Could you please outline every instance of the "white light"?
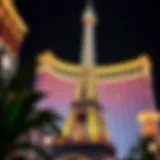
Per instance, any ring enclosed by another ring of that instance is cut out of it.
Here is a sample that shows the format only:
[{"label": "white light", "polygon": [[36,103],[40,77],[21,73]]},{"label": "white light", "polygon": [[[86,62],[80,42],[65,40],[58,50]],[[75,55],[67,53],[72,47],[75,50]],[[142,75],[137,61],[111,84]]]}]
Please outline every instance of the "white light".
[{"label": "white light", "polygon": [[44,139],[44,144],[47,145],[51,145],[52,143],[52,136],[45,136]]},{"label": "white light", "polygon": [[12,69],[13,65],[12,67],[12,61],[11,57],[8,56],[10,55],[6,55],[6,54],[2,56],[1,63],[2,68],[6,70]]}]

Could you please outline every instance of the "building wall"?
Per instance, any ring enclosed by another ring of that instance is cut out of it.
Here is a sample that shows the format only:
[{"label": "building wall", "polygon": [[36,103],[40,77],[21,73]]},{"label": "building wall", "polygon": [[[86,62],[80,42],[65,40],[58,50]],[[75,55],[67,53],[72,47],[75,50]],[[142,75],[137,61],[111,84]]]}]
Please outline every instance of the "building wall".
[{"label": "building wall", "polygon": [[25,36],[28,30],[27,26],[26,25],[20,16],[14,4],[14,1],[12,0],[1,0],[0,3],[0,35],[1,43],[3,40],[3,42],[7,47],[10,51],[11,52],[15,54],[19,53],[20,49],[21,46]]},{"label": "building wall", "polygon": [[[152,84],[151,68],[142,74],[141,71],[145,70],[142,64],[142,68],[137,72],[139,73],[135,77],[133,72],[125,72],[130,75],[127,79],[125,74],[120,74],[120,76],[116,81],[113,74],[111,78],[110,76],[109,80],[105,79],[102,81],[97,83],[97,87],[99,99],[104,109],[104,118],[106,123],[106,127],[109,131],[111,140],[115,143],[118,151],[118,155],[121,156],[125,154],[130,146],[135,142],[139,134],[140,129],[137,121],[136,120],[136,115],[142,110],[148,108],[155,108],[153,91]],[[70,109],[70,105],[74,96],[76,84],[77,84],[77,80],[69,80],[66,78],[61,78],[52,72],[54,72],[53,67],[49,67],[49,63],[45,60],[43,64],[39,64],[40,69],[38,70],[37,75],[36,83],[35,87],[40,90],[46,93],[46,97],[37,104],[38,108],[43,109],[53,109],[57,111],[65,117],[69,115],[68,114]],[[46,69],[41,69],[44,67]]]},{"label": "building wall", "polygon": [[1,0],[0,3],[0,58],[1,70],[4,78],[7,84],[10,79],[15,73],[17,69],[19,61],[19,53],[22,46],[23,41],[25,36],[28,31],[28,29],[26,25],[17,11],[16,6],[15,8],[14,1],[12,0]]},{"label": "building wall", "polygon": [[108,126],[111,138],[113,142],[116,146],[118,150],[118,154],[121,156],[125,154],[127,152],[128,148],[132,146],[136,141],[139,135],[140,128],[138,122],[136,121],[136,117],[139,112],[144,109],[149,108],[153,109],[155,106],[152,85],[151,80],[149,75],[145,76],[142,76],[135,79],[133,79],[129,81],[120,82],[109,84],[104,84],[100,86],[99,87],[99,97],[101,102],[105,109],[105,119]]}]

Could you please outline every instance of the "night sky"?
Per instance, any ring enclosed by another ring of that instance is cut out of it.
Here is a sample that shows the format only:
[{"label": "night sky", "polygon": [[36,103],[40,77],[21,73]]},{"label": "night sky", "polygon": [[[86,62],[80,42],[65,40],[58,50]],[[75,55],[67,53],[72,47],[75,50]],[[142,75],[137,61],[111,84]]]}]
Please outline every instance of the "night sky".
[{"label": "night sky", "polygon": [[[160,106],[160,68],[158,54],[160,54],[160,6],[153,1],[141,0],[111,0],[95,0],[95,5],[99,19],[99,23],[97,27],[97,48],[98,63],[104,64],[108,63],[117,62],[134,58],[142,52],[148,52],[152,59],[154,66],[153,78],[154,80],[154,87],[156,94],[156,98],[158,100],[157,106]],[[25,65],[32,61],[36,54],[50,47],[55,52],[58,57],[71,62],[77,63],[79,59],[81,32],[82,34],[81,15],[86,0],[17,0],[17,6],[22,16],[25,20],[29,27],[30,31],[24,42],[21,53],[21,66]]]}]

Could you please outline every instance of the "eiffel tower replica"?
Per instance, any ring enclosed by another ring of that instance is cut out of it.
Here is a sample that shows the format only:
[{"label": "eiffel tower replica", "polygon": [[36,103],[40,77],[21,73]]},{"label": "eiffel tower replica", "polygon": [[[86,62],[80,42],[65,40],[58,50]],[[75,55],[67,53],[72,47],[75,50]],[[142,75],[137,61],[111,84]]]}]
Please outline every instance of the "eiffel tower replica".
[{"label": "eiffel tower replica", "polygon": [[96,78],[93,71],[96,64],[95,63],[95,40],[94,36],[95,28],[97,22],[97,18],[94,9],[92,1],[87,1],[82,18],[83,22],[83,36],[82,40],[81,61],[81,68],[80,77],[79,81],[77,85],[75,97],[71,105],[71,109],[70,114],[66,120],[62,129],[62,134],[55,144],[53,148],[54,156],[56,156],[58,160],[106,160],[115,156],[115,149],[110,141],[108,133],[106,127],[106,125],[103,120],[102,115],[103,110],[100,104],[99,105],[98,97],[96,89]]}]

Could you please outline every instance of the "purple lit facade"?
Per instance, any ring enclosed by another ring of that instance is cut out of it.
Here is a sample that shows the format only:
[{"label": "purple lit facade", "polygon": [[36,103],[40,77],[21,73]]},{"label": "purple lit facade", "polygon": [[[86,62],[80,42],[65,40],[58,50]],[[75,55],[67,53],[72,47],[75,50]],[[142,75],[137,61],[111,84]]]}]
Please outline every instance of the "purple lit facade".
[{"label": "purple lit facade", "polygon": [[[117,148],[118,152],[118,156],[122,157],[126,153],[130,146],[134,144],[139,133],[139,126],[136,120],[136,115],[142,110],[148,108],[155,108],[151,76],[148,74],[140,75],[135,78],[131,78],[130,80],[117,81],[109,82],[108,81],[101,83],[97,84],[97,87],[99,99],[105,110],[104,115],[105,120],[110,134],[111,139]],[[68,115],[70,106],[75,92],[76,81],[65,81],[65,79],[60,79],[53,75],[44,71],[39,73],[38,72],[36,83],[36,88],[46,93],[46,97],[41,101],[39,102],[38,107],[40,109],[54,109],[65,117]]]}]

